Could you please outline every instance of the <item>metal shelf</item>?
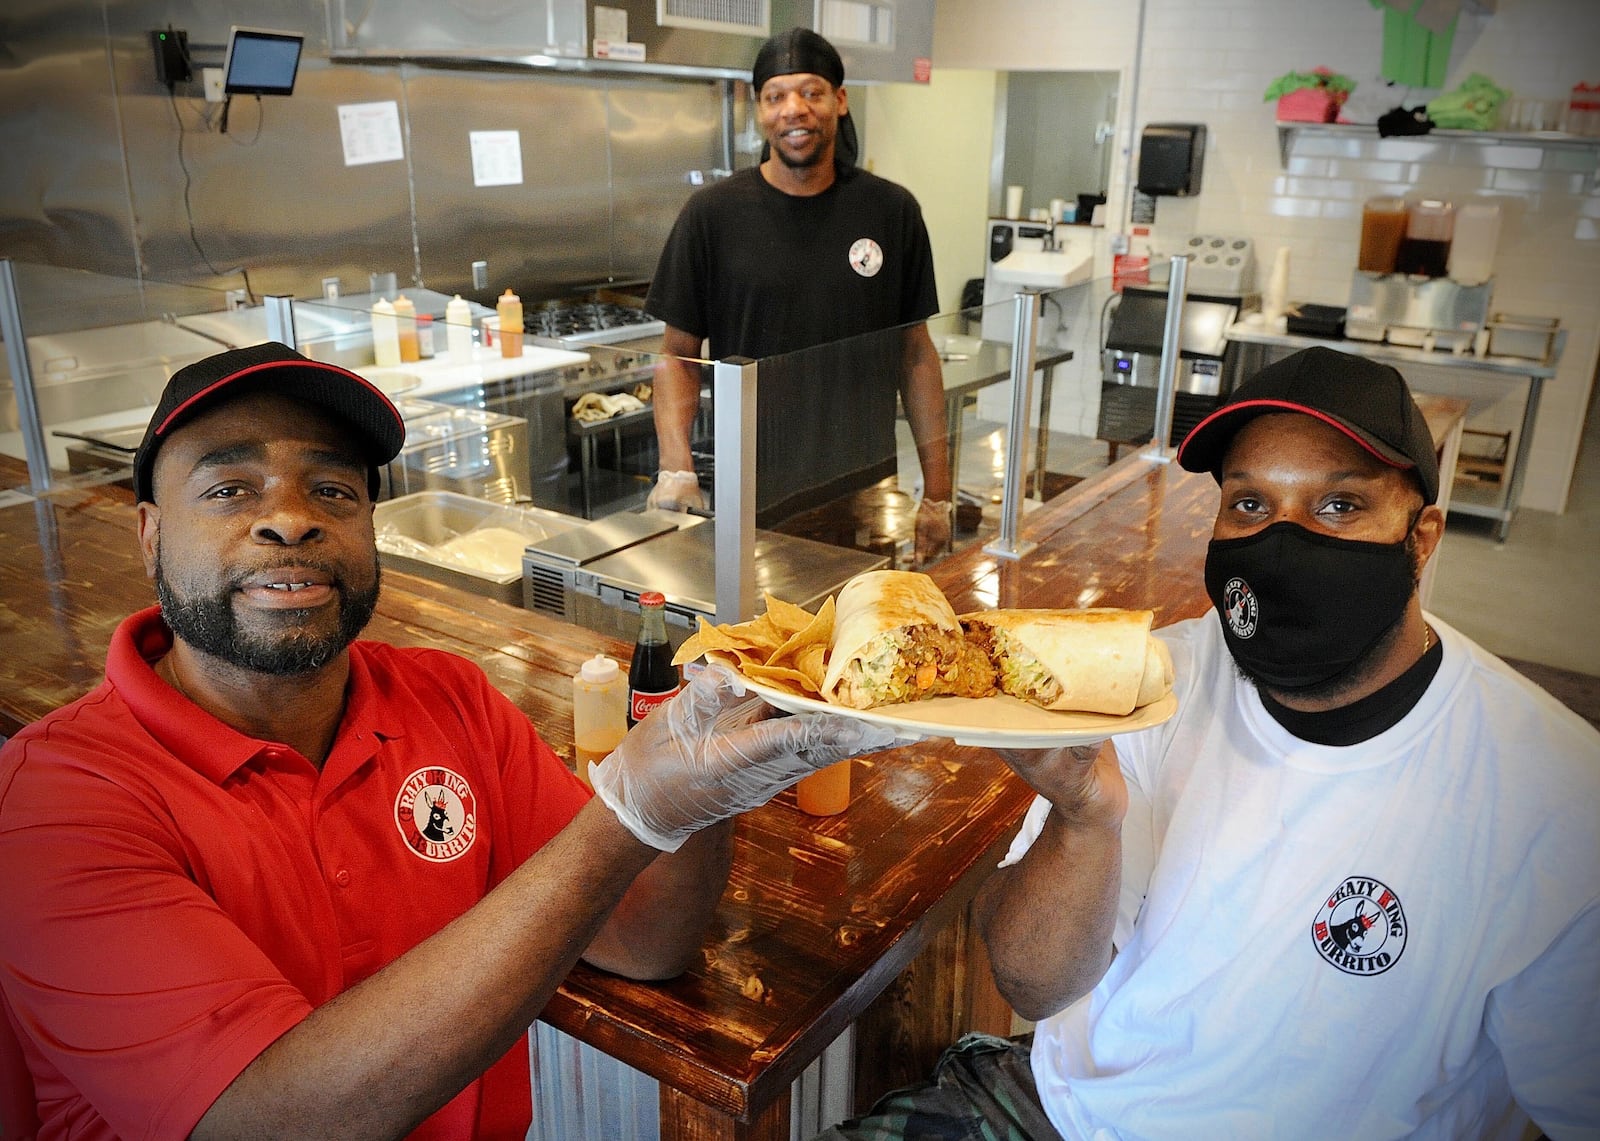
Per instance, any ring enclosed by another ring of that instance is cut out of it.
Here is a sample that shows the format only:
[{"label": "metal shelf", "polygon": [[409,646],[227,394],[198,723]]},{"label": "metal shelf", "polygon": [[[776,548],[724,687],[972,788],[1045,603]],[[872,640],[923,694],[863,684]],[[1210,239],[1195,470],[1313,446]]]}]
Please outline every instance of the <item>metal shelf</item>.
[{"label": "metal shelf", "polygon": [[[1485,145],[1504,144],[1570,150],[1588,150],[1594,153],[1596,169],[1589,174],[1587,189],[1591,191],[1600,183],[1600,138],[1557,132],[1489,131],[1449,129],[1436,129],[1422,135],[1390,136],[1397,141],[1432,140],[1460,141]],[[1376,125],[1357,124],[1290,122],[1278,121],[1276,125],[1279,145],[1280,165],[1286,169],[1295,138],[1301,136],[1356,138],[1378,138]]]}]

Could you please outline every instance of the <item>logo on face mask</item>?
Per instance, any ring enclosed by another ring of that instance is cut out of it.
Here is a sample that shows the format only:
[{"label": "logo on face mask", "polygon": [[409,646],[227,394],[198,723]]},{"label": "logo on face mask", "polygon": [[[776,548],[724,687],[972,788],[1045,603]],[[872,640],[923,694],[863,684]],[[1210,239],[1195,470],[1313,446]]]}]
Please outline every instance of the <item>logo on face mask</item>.
[{"label": "logo on face mask", "polygon": [[1236,638],[1248,639],[1256,632],[1259,615],[1259,605],[1255,594],[1242,578],[1234,577],[1227,582],[1223,592],[1224,614],[1229,628]]},{"label": "logo on face mask", "polygon": [[870,238],[861,238],[853,243],[849,252],[849,259],[851,266],[859,275],[869,278],[874,276],[882,269],[885,254],[876,241]]},{"label": "logo on face mask", "polygon": [[1353,876],[1346,879],[1322,904],[1313,922],[1311,933],[1318,952],[1327,962],[1344,972],[1355,975],[1376,975],[1388,970],[1400,957],[1407,942],[1408,924],[1398,897],[1387,885],[1367,877]]},{"label": "logo on face mask", "polygon": [[465,779],[449,769],[431,767],[417,770],[404,781],[395,801],[395,822],[406,844],[418,855],[431,862],[449,862],[462,856],[472,847],[478,827],[474,794]]}]

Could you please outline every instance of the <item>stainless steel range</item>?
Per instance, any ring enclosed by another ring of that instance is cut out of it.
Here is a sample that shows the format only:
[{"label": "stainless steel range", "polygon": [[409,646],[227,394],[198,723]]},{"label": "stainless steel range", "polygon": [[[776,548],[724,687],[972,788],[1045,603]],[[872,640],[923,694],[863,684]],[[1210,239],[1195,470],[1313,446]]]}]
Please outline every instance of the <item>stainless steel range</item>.
[{"label": "stainless steel range", "polygon": [[525,311],[524,326],[527,334],[555,342],[561,347],[616,343],[660,335],[665,329],[664,323],[652,317],[640,308],[610,300],[556,301]]}]

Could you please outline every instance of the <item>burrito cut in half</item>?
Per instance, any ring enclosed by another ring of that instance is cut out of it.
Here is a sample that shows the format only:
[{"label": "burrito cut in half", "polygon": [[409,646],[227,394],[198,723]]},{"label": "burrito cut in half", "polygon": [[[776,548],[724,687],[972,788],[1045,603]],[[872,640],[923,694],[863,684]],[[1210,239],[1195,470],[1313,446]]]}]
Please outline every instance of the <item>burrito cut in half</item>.
[{"label": "burrito cut in half", "polygon": [[1088,608],[1075,610],[993,610],[960,616],[968,638],[989,657],[997,671],[997,685],[1002,692],[1050,710],[1086,712],[1123,716],[1166,695],[1173,686],[1173,666],[1166,646],[1150,634],[1154,613],[1148,609]]},{"label": "burrito cut in half", "polygon": [[827,669],[821,688],[822,699],[850,708],[867,709],[938,696],[984,697],[995,692],[994,668],[980,648],[968,640],[951,605],[930,577],[919,572],[871,571],[852,578],[839,592]]}]

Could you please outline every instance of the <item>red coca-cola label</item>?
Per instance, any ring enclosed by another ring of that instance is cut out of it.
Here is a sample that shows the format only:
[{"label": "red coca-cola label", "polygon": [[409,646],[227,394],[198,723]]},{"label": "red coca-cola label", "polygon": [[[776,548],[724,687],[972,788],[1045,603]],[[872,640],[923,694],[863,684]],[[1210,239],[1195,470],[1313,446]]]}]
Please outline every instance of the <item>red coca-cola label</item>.
[{"label": "red coca-cola label", "polygon": [[681,685],[665,691],[656,692],[630,691],[630,719],[634,722],[644,719],[646,715],[676,695],[682,687]]}]

